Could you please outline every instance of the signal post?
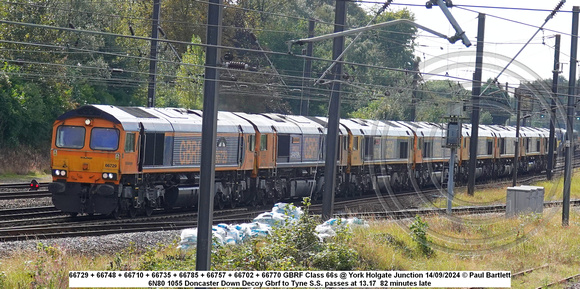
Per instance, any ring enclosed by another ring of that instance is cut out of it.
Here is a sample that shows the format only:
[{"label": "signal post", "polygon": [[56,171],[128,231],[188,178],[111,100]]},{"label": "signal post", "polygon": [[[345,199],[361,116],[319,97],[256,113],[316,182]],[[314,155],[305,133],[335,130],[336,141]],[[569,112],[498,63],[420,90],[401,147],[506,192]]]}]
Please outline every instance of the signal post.
[{"label": "signal post", "polygon": [[448,115],[446,118],[448,119],[446,137],[446,142],[444,146],[451,149],[450,156],[448,174],[448,190],[447,207],[446,211],[448,215],[452,213],[452,203],[454,196],[454,177],[456,158],[457,148],[460,144],[461,138],[461,128],[462,124],[461,122],[462,118],[463,105],[458,103],[449,103],[448,106]]}]

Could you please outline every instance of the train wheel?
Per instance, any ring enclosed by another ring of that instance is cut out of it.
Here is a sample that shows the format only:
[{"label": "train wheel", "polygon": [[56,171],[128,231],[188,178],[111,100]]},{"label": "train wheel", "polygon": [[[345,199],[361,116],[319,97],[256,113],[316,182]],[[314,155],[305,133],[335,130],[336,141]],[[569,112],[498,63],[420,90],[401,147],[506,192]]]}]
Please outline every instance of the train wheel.
[{"label": "train wheel", "polygon": [[362,191],[357,185],[353,183],[349,183],[349,187],[348,188],[351,192],[354,197],[358,197],[362,196]]},{"label": "train wheel", "polygon": [[258,204],[262,206],[266,206],[268,202],[268,195],[266,191],[262,189],[263,190],[259,190],[258,197]]},{"label": "train wheel", "polygon": [[119,208],[115,208],[110,214],[110,215],[113,219],[117,220],[121,219],[120,214]]},{"label": "train wheel", "polygon": [[242,197],[240,192],[238,191],[233,191],[230,200],[230,208],[233,209],[237,207],[239,201],[242,200]]},{"label": "train wheel", "polygon": [[221,193],[216,193],[215,197],[214,198],[214,206],[216,209],[223,210],[225,207],[225,202],[223,201]]},{"label": "train wheel", "polygon": [[150,217],[152,214],[154,210],[154,208],[147,205],[145,208],[145,213],[147,217]]},{"label": "train wheel", "polygon": [[137,209],[135,207],[131,206],[128,211],[128,214],[130,218],[135,218],[137,215]]},{"label": "train wheel", "polygon": [[395,172],[392,175],[392,189],[395,191],[399,191],[401,188],[400,178],[399,173]]},{"label": "train wheel", "polygon": [[425,184],[424,180],[422,176],[419,176],[417,180],[418,187],[421,189],[425,186]]}]

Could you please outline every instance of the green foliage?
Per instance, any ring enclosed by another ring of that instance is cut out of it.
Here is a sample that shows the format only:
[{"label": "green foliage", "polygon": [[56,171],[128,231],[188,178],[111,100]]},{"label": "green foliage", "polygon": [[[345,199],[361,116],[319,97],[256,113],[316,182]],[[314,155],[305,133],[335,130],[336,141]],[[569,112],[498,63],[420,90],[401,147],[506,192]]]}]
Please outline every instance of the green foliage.
[{"label": "green foliage", "polygon": [[154,248],[146,251],[141,257],[141,262],[137,270],[149,271],[164,270],[168,270],[172,267],[167,265],[167,258],[162,257],[161,259],[157,256],[160,248]]},{"label": "green foliage", "polygon": [[315,255],[314,255],[312,264],[316,269],[323,270],[352,270],[359,267],[359,262],[358,253],[350,247],[349,241],[353,238],[347,227],[342,227],[337,230],[337,235],[334,241],[326,243],[322,251]]},{"label": "green foliage", "polygon": [[[202,46],[195,45],[191,45],[187,47],[187,52],[183,54],[181,63],[178,68],[174,85],[169,85],[159,86],[163,89],[158,89],[158,103],[160,106],[175,107],[180,107],[194,109],[202,109],[203,99],[203,94],[205,53]],[[201,44],[201,39],[194,35],[190,42],[197,44]]]},{"label": "green foliage", "polygon": [[403,103],[394,97],[385,97],[380,99],[371,101],[365,106],[360,108],[349,115],[350,117],[367,119],[390,120],[406,120],[405,109]]},{"label": "green foliage", "polygon": [[494,124],[493,121],[494,118],[493,117],[491,113],[492,112],[487,111],[483,111],[480,115],[480,124],[489,125]]},{"label": "green foliage", "polygon": [[322,243],[316,235],[314,230],[318,222],[314,217],[308,215],[309,200],[306,200],[304,209],[305,213],[296,223],[288,223],[274,230],[269,238],[258,238],[238,246],[225,246],[216,251],[212,258],[215,270],[352,270],[358,266],[358,254],[354,250],[349,248],[350,233],[345,229],[337,231],[337,236]]},{"label": "green foliage", "polygon": [[430,241],[427,235],[428,224],[422,220],[420,216],[416,215],[414,221],[410,226],[411,235],[412,239],[416,244],[419,250],[424,256],[429,257],[433,256],[435,252],[430,246]]},{"label": "green foliage", "polygon": [[122,252],[118,252],[114,254],[113,259],[109,264],[106,270],[116,271],[118,270],[123,271],[127,271],[132,270],[131,260],[135,258],[135,257],[140,252],[138,252],[134,242],[130,242],[128,247],[124,250]]},{"label": "green foliage", "polygon": [[[5,272],[4,271],[0,271],[0,288],[6,288],[7,286],[7,277]],[[1,266],[1,262],[0,264]]]},{"label": "green foliage", "polygon": [[32,280],[31,285],[32,288],[66,288],[68,285],[68,270],[66,267],[65,254],[58,248],[51,246],[44,245],[43,243],[38,243],[37,248],[39,255],[35,261],[29,264],[30,268],[29,274]]},{"label": "green foliage", "polygon": [[5,63],[0,70],[0,147],[17,147],[21,145],[26,145],[36,147],[47,144],[50,138],[51,134],[52,123],[57,116],[62,113],[67,106],[63,97],[66,93],[61,90],[59,86],[41,82],[28,81],[16,75],[21,72],[21,68]]},{"label": "green foliage", "polygon": [[[447,112],[447,104],[451,102],[458,102],[468,94],[468,91],[464,89],[459,85],[448,81],[437,80],[435,81],[428,81],[418,86],[416,94],[415,111],[415,119],[411,119],[411,113],[413,92],[412,89],[394,88],[386,91],[380,95],[376,94],[367,96],[366,99],[374,99],[364,106],[351,113],[351,117],[370,119],[403,120],[428,121],[431,122],[445,122],[444,117]],[[411,81],[410,77],[399,76],[404,81]]]},{"label": "green foliage", "polygon": [[377,234],[372,236],[372,238],[380,243],[384,243],[388,244],[392,246],[398,251],[399,251],[406,257],[413,257],[413,252],[412,250],[404,241],[397,238],[391,234],[387,233],[379,233]]},{"label": "green foliage", "polygon": [[[480,102],[482,114],[481,113],[480,123],[485,124],[495,124],[504,125],[511,115],[512,109],[510,106],[510,97],[502,86],[493,82],[493,79],[488,79],[487,82],[482,85],[482,94]],[[485,115],[487,111],[488,115]]]},{"label": "green foliage", "polygon": [[[0,58],[5,60],[0,69],[0,147],[38,146],[46,149],[51,136],[51,127],[56,117],[66,111],[84,104],[145,105],[147,92],[150,42],[145,40],[6,24],[0,26]],[[305,96],[303,88],[313,85],[302,80],[304,62],[295,56],[277,53],[267,54],[258,51],[287,52],[286,40],[306,37],[308,29],[308,19],[318,19],[315,30],[315,36],[333,32],[334,1],[228,0],[224,4],[235,8],[223,10],[223,30],[222,45],[234,48],[221,50],[233,54],[234,60],[256,67],[257,71],[221,70],[220,109],[233,111],[299,113],[299,100]],[[162,28],[165,34],[164,38],[184,43],[159,42],[157,77],[157,106],[172,106],[199,109],[202,103],[202,91],[205,57],[202,47],[186,43],[206,43],[207,4],[202,1],[162,0]],[[73,27],[77,29],[146,37],[150,36],[152,3],[147,1],[15,1],[0,3],[0,17],[5,20],[58,27]],[[342,108],[344,115],[360,107],[362,115],[404,119],[400,105],[392,105],[408,95],[402,93],[398,99],[381,104],[369,103],[385,93],[371,89],[358,89],[362,83],[371,83],[375,86],[405,87],[410,77],[402,73],[367,67],[354,67],[346,65],[343,70],[349,75],[342,88],[348,99]],[[416,29],[407,25],[399,25],[388,29],[364,33],[345,57],[346,61],[371,64],[380,67],[409,68],[413,58],[413,41]],[[366,25],[374,15],[366,12],[357,3],[348,3],[347,27],[360,27]],[[310,114],[327,114],[326,87],[322,87],[323,91],[311,95]],[[374,22],[378,23],[398,19],[414,19],[408,10],[384,11]],[[331,60],[332,41],[324,41],[314,46],[314,57]],[[313,77],[321,75],[328,67],[329,61],[313,61]],[[386,111],[372,112],[373,107],[391,106]],[[285,14],[297,17],[280,17]],[[295,47],[299,55],[301,48]]]},{"label": "green foliage", "polygon": [[[305,214],[295,223],[290,222],[273,230],[269,237],[255,238],[245,243],[237,245],[212,245],[212,270],[350,270],[356,269],[360,266],[357,252],[349,247],[352,236],[346,227],[336,230],[337,235],[322,242],[317,236],[315,230],[318,220],[307,214],[309,203],[306,199],[304,208]],[[185,252],[175,249],[176,244],[169,246],[159,244],[156,248],[149,249],[133,263],[129,260],[134,259],[136,253],[132,250],[127,250],[120,254],[116,254],[107,270],[195,270],[195,250]]]}]

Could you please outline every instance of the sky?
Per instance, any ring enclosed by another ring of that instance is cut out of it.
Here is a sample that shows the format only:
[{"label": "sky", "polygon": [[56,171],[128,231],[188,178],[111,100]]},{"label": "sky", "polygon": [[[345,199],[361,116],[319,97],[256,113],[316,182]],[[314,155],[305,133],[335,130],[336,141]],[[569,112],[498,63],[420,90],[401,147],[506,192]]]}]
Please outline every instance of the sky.
[{"label": "sky", "polygon": [[[533,11],[517,9],[506,9],[475,7],[454,7],[449,10],[473,44],[467,48],[459,40],[454,44],[421,30],[415,42],[416,55],[423,59],[420,68],[425,80],[440,79],[443,78],[430,76],[431,73],[443,75],[447,74],[470,90],[471,85],[468,80],[471,80],[474,72],[478,22],[478,13],[485,13],[484,53],[491,53],[483,57],[484,66],[483,80],[496,78],[500,72],[532,36],[544,22],[547,17],[560,1],[552,0],[453,0],[453,5],[487,6],[510,8],[541,9],[550,11]],[[562,74],[567,80],[569,76],[570,49],[572,25],[572,9],[574,5],[580,6],[580,0],[567,0],[560,10],[532,40],[499,79],[500,83],[518,86],[520,82],[538,78],[551,79],[554,59],[555,34],[561,34],[561,48],[560,61],[562,65]],[[390,7],[392,12],[405,8],[414,13],[417,23],[449,36],[455,35],[455,31],[439,7],[435,6],[429,10],[425,6],[426,0],[394,0]],[[527,24],[535,27],[508,21],[507,19]],[[576,79],[579,73],[577,68]]]}]

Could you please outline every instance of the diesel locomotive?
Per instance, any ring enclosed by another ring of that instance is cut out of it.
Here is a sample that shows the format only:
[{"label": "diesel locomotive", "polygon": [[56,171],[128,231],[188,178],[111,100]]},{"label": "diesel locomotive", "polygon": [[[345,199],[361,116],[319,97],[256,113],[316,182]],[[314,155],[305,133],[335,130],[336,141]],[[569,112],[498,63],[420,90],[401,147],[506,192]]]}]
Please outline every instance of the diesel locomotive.
[{"label": "diesel locomotive", "polygon": [[[216,207],[234,207],[240,204],[264,204],[271,201],[321,195],[325,181],[324,174],[326,118],[285,115],[272,113],[256,114],[222,111],[218,112],[215,164],[215,192],[200,192],[199,184],[202,120],[202,111],[177,108],[153,108],[100,105],[86,105],[61,115],[54,123],[51,153],[51,165],[53,180],[49,187],[55,207],[74,216],[81,214],[127,215],[133,217],[139,213],[150,215],[156,209],[188,208],[196,206],[199,194],[212,193]],[[446,181],[449,171],[450,150],[444,147],[447,128],[443,124],[422,122],[386,121],[355,119],[341,119],[337,163],[337,194],[352,196],[375,190],[396,192],[406,188],[420,188]],[[547,165],[548,129],[521,127],[519,142],[516,142],[515,127],[492,125],[480,125],[478,142],[476,177],[480,179],[492,178],[511,174],[514,168],[513,162],[516,143],[520,145],[519,172],[543,171]],[[463,123],[455,165],[456,181],[466,181],[471,127]]]}]

